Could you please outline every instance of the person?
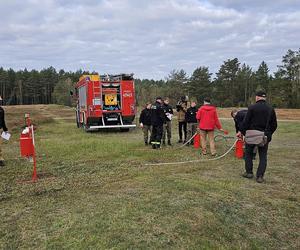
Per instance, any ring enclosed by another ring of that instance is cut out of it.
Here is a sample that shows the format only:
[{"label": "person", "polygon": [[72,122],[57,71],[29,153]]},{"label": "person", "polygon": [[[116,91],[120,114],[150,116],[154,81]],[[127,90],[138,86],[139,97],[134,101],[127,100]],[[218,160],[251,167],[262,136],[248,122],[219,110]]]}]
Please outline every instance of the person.
[{"label": "person", "polygon": [[[247,130],[258,130],[264,132],[267,137],[267,143],[263,146],[258,146],[259,163],[256,174],[256,180],[259,184],[264,182],[264,175],[266,170],[267,164],[267,158],[268,146],[272,139],[272,134],[276,131],[277,127],[277,121],[276,114],[273,108],[266,103],[266,98],[267,96],[265,91],[258,91],[256,94],[256,103],[248,107],[248,111],[245,117],[242,125],[242,129],[241,134],[245,135]],[[246,172],[243,174],[243,177],[248,178],[253,178],[253,149],[258,145],[250,144],[246,143],[245,156],[245,168]]]},{"label": "person", "polygon": [[[231,111],[231,115],[234,120],[235,123],[236,135],[239,139],[243,140],[241,132],[242,128],[243,121],[247,113],[247,109],[237,110],[238,109],[234,109]],[[256,146],[253,150],[253,160],[257,159],[256,158],[257,148]],[[244,159],[245,157],[245,151],[244,153]]]},{"label": "person", "polygon": [[165,118],[165,114],[162,107],[162,98],[157,96],[156,101],[151,107],[151,123],[152,127],[151,140],[152,148],[155,149],[159,149],[161,145],[161,141],[163,132],[163,126]]},{"label": "person", "polygon": [[[8,130],[6,126],[5,119],[5,114],[4,110],[1,105],[0,108],[0,129],[3,129],[4,132],[7,132]],[[2,141],[0,138],[0,166],[5,166],[5,164],[2,152]],[[1,95],[0,97],[0,101],[2,104],[2,100],[3,102]]]},{"label": "person", "polygon": [[243,121],[247,113],[247,109],[237,110],[238,109],[234,109],[231,111],[231,115],[235,123],[236,134],[238,134],[238,132],[241,132],[242,126]]},{"label": "person", "polygon": [[151,103],[147,103],[145,107],[142,111],[140,115],[139,122],[143,132],[145,145],[146,145],[150,144],[150,140],[148,143],[149,134],[151,134]]},{"label": "person", "polygon": [[169,99],[167,98],[165,98],[162,107],[163,108],[165,115],[165,119],[163,127],[163,135],[162,140],[163,145],[167,144],[165,143],[166,135],[168,140],[167,142],[170,147],[171,145],[171,129],[172,131],[171,122],[173,114],[173,109],[171,105],[169,105]]},{"label": "person", "polygon": [[[187,110],[187,100],[186,96],[182,96],[180,100],[177,104],[176,106],[178,122],[179,138],[178,144],[186,141],[187,129],[187,124],[185,118],[185,114]],[[183,138],[183,133],[184,135],[184,140],[182,140]]]},{"label": "person", "polygon": [[196,133],[198,122],[197,123],[196,112],[197,114],[196,102],[194,101],[191,102],[191,107],[188,108],[186,113],[185,115],[185,119],[187,123],[187,141],[192,140],[186,145],[193,145],[193,139],[191,139],[194,134]]},{"label": "person", "polygon": [[224,131],[218,118],[217,112],[216,111],[216,107],[212,105],[209,97],[204,98],[204,105],[200,107],[196,115],[197,120],[199,121],[199,125],[201,140],[202,154],[205,155],[207,154],[206,143],[206,139],[208,135],[210,146],[210,151],[212,156],[216,156],[216,151],[214,139],[214,132],[215,128],[218,128],[219,130]]}]

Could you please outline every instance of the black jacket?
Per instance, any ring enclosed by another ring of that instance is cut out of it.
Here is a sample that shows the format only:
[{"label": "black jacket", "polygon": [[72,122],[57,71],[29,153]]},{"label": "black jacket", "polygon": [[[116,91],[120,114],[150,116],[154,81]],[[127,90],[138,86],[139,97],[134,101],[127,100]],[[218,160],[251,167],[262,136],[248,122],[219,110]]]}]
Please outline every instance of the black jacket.
[{"label": "black jacket", "polygon": [[161,104],[159,102],[155,102],[151,107],[151,125],[154,126],[163,126],[163,124],[165,120],[165,114]]},{"label": "black jacket", "polygon": [[140,123],[144,123],[142,124],[146,125],[150,126],[151,124],[151,109],[150,109],[144,108],[146,109],[143,109],[140,115],[139,122]]},{"label": "black jacket", "polygon": [[198,109],[195,107],[192,107],[188,108],[186,113],[185,115],[185,119],[187,123],[196,123],[198,122],[196,118],[196,114]]},{"label": "black jacket", "polygon": [[234,118],[235,126],[236,130],[236,134],[237,133],[242,130],[243,121],[247,113],[247,110],[246,109],[238,111],[235,117]]},{"label": "black jacket", "polygon": [[276,114],[273,108],[268,105],[264,100],[261,100],[256,102],[257,103],[250,106],[249,105],[248,111],[244,119],[242,126],[242,131],[241,131],[245,136],[246,130],[250,129],[254,130],[265,131],[265,135],[268,137],[268,141],[271,141],[272,137],[272,135],[275,131],[277,128],[277,121]]},{"label": "black jacket", "polygon": [[165,121],[170,121],[170,119],[165,115],[168,113],[173,114],[173,111],[172,106],[168,105],[170,104],[165,104],[165,102],[162,106],[165,116]]},{"label": "black jacket", "polygon": [[7,131],[8,130],[5,123],[5,113],[3,108],[1,106],[0,109],[0,130],[2,127],[3,131]]}]

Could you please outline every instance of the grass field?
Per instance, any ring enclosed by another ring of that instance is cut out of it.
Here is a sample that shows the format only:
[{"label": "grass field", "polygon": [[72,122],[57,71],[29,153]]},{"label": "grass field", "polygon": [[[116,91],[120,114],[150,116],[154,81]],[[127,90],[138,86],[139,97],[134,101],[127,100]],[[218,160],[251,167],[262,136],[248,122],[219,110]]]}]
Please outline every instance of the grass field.
[{"label": "grass field", "polygon": [[[5,107],[8,126],[13,135],[12,140],[2,145],[7,165],[0,170],[0,249],[105,249],[109,248],[122,249],[143,249],[147,248],[158,249],[300,249],[300,178],[300,121],[285,121],[281,122],[270,146],[268,166],[266,174],[266,183],[258,184],[254,181],[241,178],[243,171],[243,161],[234,158],[232,153],[222,160],[182,165],[158,166],[144,166],[148,163],[201,159],[200,152],[191,148],[178,149],[176,145],[156,151],[144,146],[141,132],[138,128],[127,133],[111,132],[86,133],[75,127],[74,112],[71,108],[53,105],[39,106]],[[25,112],[30,112],[37,127],[36,135],[39,181],[35,183],[25,182],[31,178],[32,164],[19,157],[19,148],[18,139]],[[234,134],[233,123],[229,118],[222,121],[224,127]],[[225,152],[228,147],[221,142],[217,144],[218,154]],[[174,124],[174,142],[178,139]]]}]

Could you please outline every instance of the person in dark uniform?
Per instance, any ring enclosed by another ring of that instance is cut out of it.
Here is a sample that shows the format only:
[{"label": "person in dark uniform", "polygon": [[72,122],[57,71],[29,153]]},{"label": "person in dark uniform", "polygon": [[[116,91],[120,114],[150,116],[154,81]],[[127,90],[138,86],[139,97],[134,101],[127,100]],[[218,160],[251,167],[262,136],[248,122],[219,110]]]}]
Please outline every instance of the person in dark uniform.
[{"label": "person in dark uniform", "polygon": [[[260,183],[264,182],[264,175],[266,170],[267,164],[267,160],[268,144],[271,142],[273,134],[277,128],[277,120],[275,110],[270,106],[266,102],[266,92],[262,91],[258,91],[256,94],[256,103],[248,107],[248,111],[244,119],[242,126],[241,132],[244,136],[247,130],[256,130],[263,131],[267,137],[267,143],[263,146],[258,146],[259,159],[259,163],[256,174],[256,182]],[[253,178],[253,150],[256,145],[246,143],[245,158],[245,167],[246,171],[243,175],[243,177],[248,178]]]},{"label": "person in dark uniform", "polygon": [[153,149],[157,149],[160,148],[163,131],[163,126],[165,119],[165,115],[164,111],[162,107],[162,98],[157,96],[156,101],[151,107],[151,123],[152,127],[151,140],[152,147]]},{"label": "person in dark uniform", "polygon": [[168,142],[168,145],[171,146],[171,141],[172,129],[171,122],[173,114],[173,109],[171,105],[169,105],[169,99],[167,98],[165,98],[163,102],[162,108],[163,108],[165,115],[165,119],[163,127],[163,145],[165,145],[165,140],[167,135]]},{"label": "person in dark uniform", "polygon": [[[8,130],[6,126],[5,119],[5,114],[4,110],[0,105],[0,129],[3,129],[4,132],[7,132]],[[0,139],[0,166],[5,166],[4,158],[3,157],[2,152],[2,148],[1,143],[2,145],[2,139]],[[0,95],[0,102],[2,105],[2,98]]]},{"label": "person in dark uniform", "polygon": [[150,135],[151,133],[151,103],[147,103],[145,108],[141,112],[139,120],[140,126],[142,128],[144,136],[144,140],[146,146],[147,145],[151,142],[148,142],[149,133]]},{"label": "person in dark uniform", "polygon": [[[191,107],[188,108],[186,113],[185,115],[185,119],[187,123],[187,141],[189,141],[194,134],[195,134],[197,129],[198,123],[196,116],[196,114],[198,110],[196,106],[196,102],[194,101],[191,102]],[[193,139],[186,145],[193,145]]]}]

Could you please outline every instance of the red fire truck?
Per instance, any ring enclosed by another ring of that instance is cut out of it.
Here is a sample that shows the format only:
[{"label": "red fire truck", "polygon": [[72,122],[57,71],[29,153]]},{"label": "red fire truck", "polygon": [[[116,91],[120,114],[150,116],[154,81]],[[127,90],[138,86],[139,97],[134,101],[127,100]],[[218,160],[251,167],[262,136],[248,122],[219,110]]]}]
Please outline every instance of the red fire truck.
[{"label": "red fire truck", "polygon": [[104,128],[119,128],[123,131],[127,131],[131,128],[137,127],[133,123],[136,113],[135,98],[135,94],[133,74],[121,74],[117,75],[82,75],[75,87],[75,93],[77,98],[76,117],[77,126],[82,127],[87,131],[96,130]]}]

